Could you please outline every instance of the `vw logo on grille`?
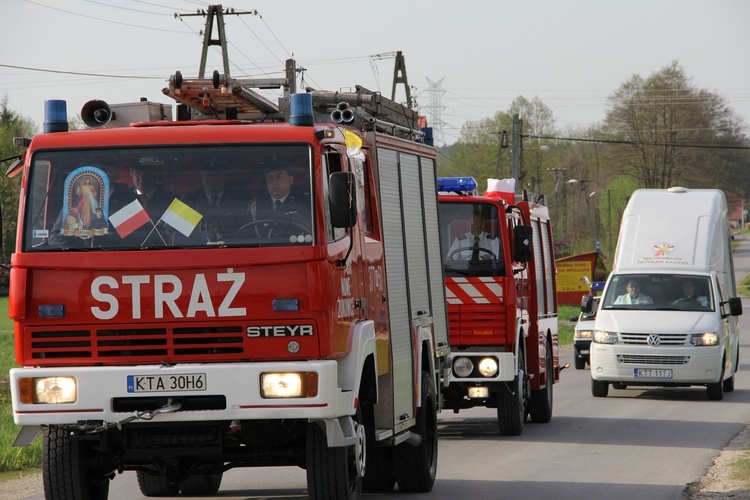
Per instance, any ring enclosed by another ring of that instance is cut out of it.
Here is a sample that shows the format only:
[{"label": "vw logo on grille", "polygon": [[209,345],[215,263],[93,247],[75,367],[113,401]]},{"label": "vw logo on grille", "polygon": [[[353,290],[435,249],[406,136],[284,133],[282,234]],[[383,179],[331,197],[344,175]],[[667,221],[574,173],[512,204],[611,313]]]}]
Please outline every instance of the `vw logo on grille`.
[{"label": "vw logo on grille", "polygon": [[648,336],[647,341],[648,345],[656,346],[660,344],[660,339],[659,335],[655,334],[652,334]]}]

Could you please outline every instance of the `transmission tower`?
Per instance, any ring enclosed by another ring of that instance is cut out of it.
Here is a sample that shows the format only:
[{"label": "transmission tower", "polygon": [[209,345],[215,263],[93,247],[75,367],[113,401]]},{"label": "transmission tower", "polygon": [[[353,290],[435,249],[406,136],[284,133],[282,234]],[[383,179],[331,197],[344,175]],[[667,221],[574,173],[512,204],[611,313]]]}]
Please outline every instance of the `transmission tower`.
[{"label": "transmission tower", "polygon": [[442,146],[446,144],[444,139],[443,128],[445,124],[442,120],[442,110],[446,109],[442,106],[441,97],[447,92],[441,88],[444,77],[435,83],[428,78],[426,78],[429,85],[428,89],[429,95],[429,105],[422,107],[428,118],[428,126],[433,127],[433,135],[435,144]]}]

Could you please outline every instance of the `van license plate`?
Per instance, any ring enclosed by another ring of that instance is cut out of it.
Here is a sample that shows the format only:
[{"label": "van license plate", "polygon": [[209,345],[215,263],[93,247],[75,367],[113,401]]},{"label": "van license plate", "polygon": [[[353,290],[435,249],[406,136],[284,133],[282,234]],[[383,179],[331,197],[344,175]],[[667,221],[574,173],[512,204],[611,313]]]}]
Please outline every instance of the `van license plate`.
[{"label": "van license plate", "polygon": [[193,373],[191,374],[169,375],[131,375],[127,376],[127,392],[132,393],[155,392],[206,391],[206,373]]},{"label": "van license plate", "polygon": [[672,369],[634,369],[634,377],[637,378],[667,379],[672,379]]}]

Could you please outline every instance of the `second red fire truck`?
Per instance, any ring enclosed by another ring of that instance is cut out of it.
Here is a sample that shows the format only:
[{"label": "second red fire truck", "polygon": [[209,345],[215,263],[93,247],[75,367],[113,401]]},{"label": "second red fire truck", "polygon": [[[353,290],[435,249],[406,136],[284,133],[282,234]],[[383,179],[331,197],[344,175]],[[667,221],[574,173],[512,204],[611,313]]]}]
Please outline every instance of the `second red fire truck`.
[{"label": "second red fire truck", "polygon": [[557,311],[554,258],[548,207],[527,200],[515,201],[513,193],[490,192],[482,196],[476,195],[476,182],[472,177],[438,179],[441,230],[452,359],[451,383],[443,389],[444,407],[458,411],[479,406],[497,409],[498,427],[502,435],[520,435],[528,415],[535,422],[550,422],[553,408],[553,384],[559,380],[560,366],[558,350]]}]

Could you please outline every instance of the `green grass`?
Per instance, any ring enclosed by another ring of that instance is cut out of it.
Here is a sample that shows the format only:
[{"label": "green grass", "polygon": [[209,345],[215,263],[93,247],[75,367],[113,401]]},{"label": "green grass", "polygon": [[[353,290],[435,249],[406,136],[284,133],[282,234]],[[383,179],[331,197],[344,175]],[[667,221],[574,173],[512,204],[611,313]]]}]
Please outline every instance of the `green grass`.
[{"label": "green grass", "polygon": [[580,306],[560,306],[558,312],[558,317],[559,321],[558,328],[558,339],[559,345],[572,345],[573,341],[574,325],[566,324],[571,316],[575,316],[577,317],[580,312]]},{"label": "green grass", "polygon": [[0,472],[19,471],[41,467],[41,440],[37,439],[30,447],[13,447],[12,444],[20,429],[13,421],[9,382],[9,370],[17,366],[15,361],[13,331],[13,323],[8,317],[8,297],[0,297]]}]

